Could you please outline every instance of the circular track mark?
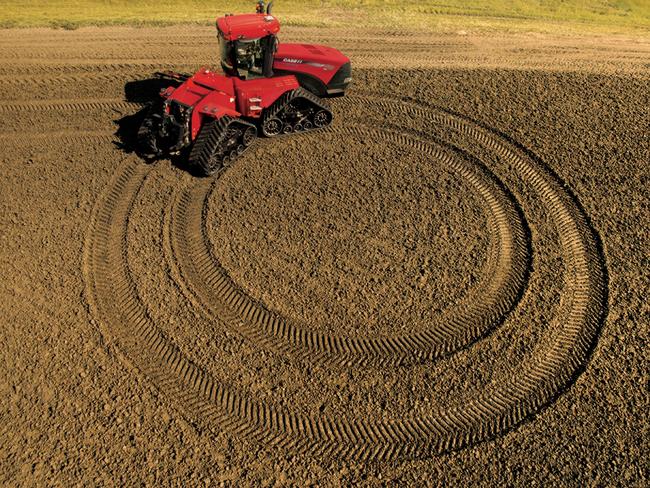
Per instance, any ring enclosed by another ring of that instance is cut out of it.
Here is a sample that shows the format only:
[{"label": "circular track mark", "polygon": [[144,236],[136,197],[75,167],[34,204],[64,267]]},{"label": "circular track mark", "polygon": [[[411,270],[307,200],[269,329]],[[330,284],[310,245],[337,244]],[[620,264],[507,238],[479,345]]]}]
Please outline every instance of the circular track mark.
[{"label": "circular track mark", "polygon": [[127,224],[133,202],[147,171],[144,166],[130,163],[120,170],[104,196],[95,207],[85,246],[84,271],[89,302],[108,334],[117,338],[127,357],[163,390],[180,399],[187,410],[202,422],[216,422],[236,435],[249,435],[263,442],[316,455],[335,454],[362,459],[382,459],[423,456],[456,448],[488,438],[513,426],[549,402],[570,383],[586,360],[603,318],[606,287],[604,267],[596,236],[580,208],[563,189],[561,182],[538,161],[494,132],[466,119],[433,109],[404,106],[433,123],[445,125],[465,134],[496,152],[537,195],[558,228],[563,259],[568,270],[563,289],[566,311],[550,320],[543,339],[510,381],[489,384],[483,391],[459,406],[435,411],[428,415],[392,421],[345,420],[339,417],[309,417],[253,400],[216,382],[198,366],[187,360],[174,344],[162,334],[151,320],[135,288],[126,262]]},{"label": "circular track mark", "polygon": [[344,138],[353,135],[399,144],[420,151],[434,159],[471,185],[485,202],[491,234],[496,235],[497,245],[492,246],[484,280],[459,304],[443,312],[432,325],[422,332],[392,336],[364,338],[329,335],[308,330],[267,309],[243,292],[231,279],[212,254],[204,225],[211,184],[202,181],[182,191],[176,202],[170,238],[175,259],[193,294],[201,305],[211,314],[220,317],[253,340],[280,350],[291,350],[294,354],[296,347],[303,348],[302,355],[313,360],[315,354],[322,358],[335,355],[340,362],[355,362],[404,363],[416,360],[432,359],[454,351],[483,336],[503,320],[505,314],[513,308],[525,284],[530,257],[527,235],[515,203],[510,199],[487,169],[478,164],[470,163],[461,157],[454,157],[423,140],[419,140],[407,134],[360,127],[329,130]]},{"label": "circular track mark", "polygon": [[37,101],[21,102],[6,104],[0,104],[0,113],[11,112],[37,111],[39,112],[46,111],[59,112],[63,111],[78,112],[82,112],[95,109],[111,109],[115,110],[122,109],[129,109],[140,108],[139,104],[124,101],[117,99],[99,99],[95,100],[73,101],[63,101],[57,102],[49,100],[43,101]]}]

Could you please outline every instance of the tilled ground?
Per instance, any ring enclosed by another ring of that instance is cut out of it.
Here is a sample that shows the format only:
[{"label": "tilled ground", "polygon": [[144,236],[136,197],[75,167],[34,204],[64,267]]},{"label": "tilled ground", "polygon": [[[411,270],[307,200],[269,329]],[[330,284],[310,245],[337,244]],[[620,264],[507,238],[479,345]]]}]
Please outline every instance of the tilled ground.
[{"label": "tilled ground", "polygon": [[197,179],[169,160],[147,165],[123,147],[124,135],[145,94],[139,81],[160,69],[190,70],[215,61],[216,49],[212,30],[180,27],[164,29],[7,30],[0,41],[2,176],[2,286],[0,475],[5,484],[140,483],[231,484],[235,485],[480,484],[644,485],[648,478],[647,365],[647,255],[650,44],[647,39],[447,36],[289,29],[283,39],[334,45],[353,58],[355,84],[345,99],[332,101],[335,123],[323,131],[260,141],[217,179]]}]

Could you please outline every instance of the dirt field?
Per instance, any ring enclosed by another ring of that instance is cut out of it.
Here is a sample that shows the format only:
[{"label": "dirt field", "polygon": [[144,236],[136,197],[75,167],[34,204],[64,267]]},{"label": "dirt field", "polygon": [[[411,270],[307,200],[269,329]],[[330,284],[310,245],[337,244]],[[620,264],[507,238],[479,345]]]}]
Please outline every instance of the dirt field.
[{"label": "dirt field", "polygon": [[167,160],[148,166],[124,147],[134,114],[148,94],[142,81],[158,69],[192,70],[217,58],[214,32],[207,28],[178,27],[153,29],[7,30],[0,39],[1,151],[0,479],[5,485],[162,484],[255,486],[454,485],[642,486],[648,484],[648,199],[650,140],[650,39],[614,37],[415,35],[288,28],[281,39],[334,45],[352,58],[355,82],[347,97],[332,102],[335,124],[325,131],[261,141],[217,179],[199,179]]}]

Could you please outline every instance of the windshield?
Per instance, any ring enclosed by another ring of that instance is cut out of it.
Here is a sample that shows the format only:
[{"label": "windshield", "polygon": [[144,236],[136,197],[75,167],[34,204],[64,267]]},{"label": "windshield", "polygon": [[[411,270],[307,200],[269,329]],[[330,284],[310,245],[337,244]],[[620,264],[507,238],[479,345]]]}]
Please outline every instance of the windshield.
[{"label": "windshield", "polygon": [[261,39],[254,39],[250,40],[239,40],[235,42],[235,51],[237,62],[237,66],[236,66],[239,76],[246,78],[262,76],[264,60],[263,52],[261,44]]},{"label": "windshield", "polygon": [[[218,36],[220,55],[222,66],[225,72],[246,79],[255,78],[265,76],[265,54],[271,56],[275,50],[276,41],[273,36],[267,36],[262,38],[250,39],[240,39],[233,41],[227,41],[220,31]],[[272,57],[267,61],[272,62]]]}]

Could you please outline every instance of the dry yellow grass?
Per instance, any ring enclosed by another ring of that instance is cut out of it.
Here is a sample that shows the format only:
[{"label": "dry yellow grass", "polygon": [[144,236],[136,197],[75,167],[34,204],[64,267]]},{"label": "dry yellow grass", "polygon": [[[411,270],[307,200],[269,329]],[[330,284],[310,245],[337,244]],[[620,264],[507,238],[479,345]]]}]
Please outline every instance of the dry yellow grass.
[{"label": "dry yellow grass", "polygon": [[[643,0],[483,0],[471,2],[460,0],[417,1],[411,0],[276,0],[274,10],[283,20],[284,25],[325,26],[340,26],[361,25],[382,28],[413,28],[440,32],[462,30],[474,31],[497,30],[503,31],[574,32],[586,31],[603,32],[650,32],[650,2]],[[3,0],[0,4],[0,27],[26,27],[43,26],[73,29],[85,25],[163,25],[179,23],[208,23],[226,12],[240,13],[253,10],[255,1],[191,0],[79,0],[55,1],[33,0],[29,1]]]}]

